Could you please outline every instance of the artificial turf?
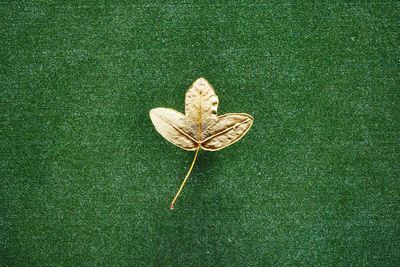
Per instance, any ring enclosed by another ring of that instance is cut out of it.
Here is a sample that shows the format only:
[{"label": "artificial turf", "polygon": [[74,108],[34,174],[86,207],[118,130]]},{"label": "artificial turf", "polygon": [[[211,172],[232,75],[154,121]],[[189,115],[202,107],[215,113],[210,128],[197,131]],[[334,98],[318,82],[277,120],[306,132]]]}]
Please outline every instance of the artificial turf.
[{"label": "artificial turf", "polygon": [[[189,1],[84,1],[80,3],[44,0],[40,1],[1,1],[0,6],[0,76],[0,266],[242,266],[298,265],[315,266],[400,266],[400,226],[400,78],[400,1]],[[213,85],[220,99],[219,114],[242,111],[255,117],[254,126],[241,141],[219,152],[201,152],[189,182],[173,211],[169,211],[169,205],[189,166],[193,155],[170,144],[156,132],[148,116],[149,110],[156,107],[168,107],[184,111],[184,93],[193,81],[202,75]]]}]

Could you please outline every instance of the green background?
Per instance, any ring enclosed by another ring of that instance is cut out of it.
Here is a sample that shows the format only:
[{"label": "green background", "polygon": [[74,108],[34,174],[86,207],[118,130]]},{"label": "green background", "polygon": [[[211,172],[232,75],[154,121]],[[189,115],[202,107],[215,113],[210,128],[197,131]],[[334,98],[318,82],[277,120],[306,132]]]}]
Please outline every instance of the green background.
[{"label": "green background", "polygon": [[[400,90],[400,2],[324,1],[313,3],[306,1],[176,1],[144,2],[85,1],[74,3],[66,1],[2,1],[0,5],[1,88],[0,97],[0,265],[73,266],[101,265],[106,266],[264,266],[268,265],[361,266],[400,266]],[[201,76],[205,77],[214,87],[220,99],[219,114],[230,112],[246,112],[256,117],[253,127],[241,141],[219,152],[200,152],[198,163],[173,212],[167,209],[188,168],[194,153],[183,151],[164,140],[155,130],[147,114],[152,107],[168,107],[184,111],[184,94],[193,81]]]}]

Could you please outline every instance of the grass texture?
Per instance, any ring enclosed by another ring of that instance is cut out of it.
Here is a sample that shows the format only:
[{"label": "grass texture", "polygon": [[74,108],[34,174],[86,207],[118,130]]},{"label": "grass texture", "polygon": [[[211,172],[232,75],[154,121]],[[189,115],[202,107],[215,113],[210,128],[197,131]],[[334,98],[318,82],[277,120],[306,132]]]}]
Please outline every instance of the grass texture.
[{"label": "grass texture", "polygon": [[[0,265],[9,266],[306,266],[400,266],[400,78],[400,3],[396,1],[154,1],[44,1],[1,1],[0,6],[1,88],[0,97]],[[214,153],[201,151],[191,177],[173,212],[169,206],[195,154],[180,149],[165,141],[155,130],[147,114],[152,107],[168,107],[184,111],[184,94],[193,81],[202,75],[213,85],[220,99],[219,114],[242,111],[255,117],[254,126],[242,140],[228,148]]]}]

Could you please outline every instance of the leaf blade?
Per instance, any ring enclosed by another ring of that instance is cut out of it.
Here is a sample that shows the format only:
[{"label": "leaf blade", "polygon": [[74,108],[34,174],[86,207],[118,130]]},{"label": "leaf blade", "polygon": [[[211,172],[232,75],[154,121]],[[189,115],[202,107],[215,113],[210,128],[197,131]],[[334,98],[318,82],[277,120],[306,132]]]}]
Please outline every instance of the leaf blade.
[{"label": "leaf blade", "polygon": [[206,79],[202,78],[198,78],[187,91],[185,97],[185,114],[187,118],[187,123],[191,126],[190,130],[193,137],[194,135],[196,140],[203,140],[205,137],[207,132],[214,126],[217,121],[217,111],[219,100],[213,88]]},{"label": "leaf blade", "polygon": [[191,151],[195,150],[198,146],[198,142],[191,136],[187,132],[186,116],[181,113],[172,109],[166,108],[156,108],[151,110],[149,114],[152,121],[156,129],[166,140],[179,147],[185,150]]},{"label": "leaf blade", "polygon": [[218,121],[213,128],[210,136],[201,143],[201,147],[205,150],[212,151],[216,151],[224,148],[231,145],[236,142],[240,140],[249,130],[253,124],[254,118],[248,114],[242,113],[228,113],[218,117]]}]

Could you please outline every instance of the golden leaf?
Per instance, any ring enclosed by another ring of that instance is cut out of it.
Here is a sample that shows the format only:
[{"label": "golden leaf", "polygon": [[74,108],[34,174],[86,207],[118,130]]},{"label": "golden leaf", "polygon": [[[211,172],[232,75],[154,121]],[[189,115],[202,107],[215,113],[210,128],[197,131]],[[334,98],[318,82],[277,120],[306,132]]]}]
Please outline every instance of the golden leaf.
[{"label": "golden leaf", "polygon": [[186,92],[185,103],[185,115],[172,109],[166,108],[155,108],[150,111],[150,117],[157,131],[166,139],[170,142],[183,149],[191,151],[196,150],[196,153],[190,169],[183,182],[171,205],[172,210],[177,198],[192,170],[200,148],[210,151],[215,151],[226,147],[234,143],[244,136],[250,128],[253,122],[253,117],[247,114],[241,113],[229,113],[221,116],[217,116],[217,111],[219,99],[211,85],[203,78],[198,78]]}]

